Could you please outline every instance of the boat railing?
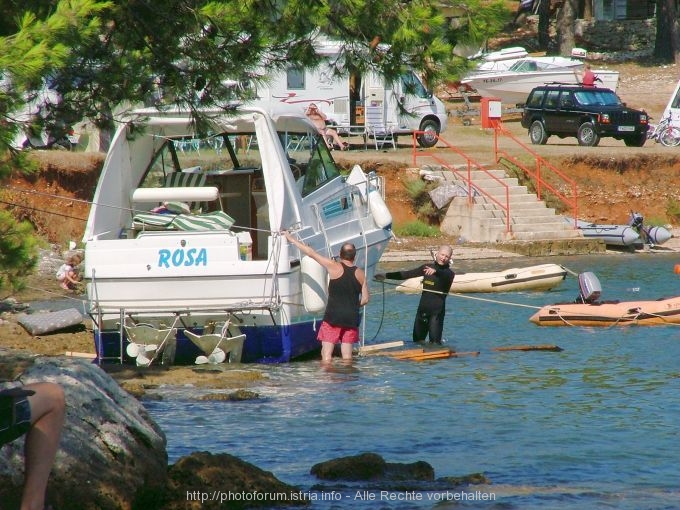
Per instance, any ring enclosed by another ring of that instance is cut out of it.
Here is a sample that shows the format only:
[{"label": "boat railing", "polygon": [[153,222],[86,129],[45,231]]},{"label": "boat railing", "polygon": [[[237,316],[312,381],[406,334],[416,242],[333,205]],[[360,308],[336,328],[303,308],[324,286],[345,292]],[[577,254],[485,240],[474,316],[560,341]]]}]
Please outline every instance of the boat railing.
[{"label": "boat railing", "polygon": [[[511,219],[510,186],[484,166],[443,138],[433,132],[414,131],[412,135],[412,159],[414,167],[418,165],[418,158],[430,158],[464,182],[466,186],[468,206],[472,206],[475,202],[475,196],[480,195],[500,209],[504,213],[506,233],[511,233]],[[420,136],[433,136],[437,138],[437,142],[444,145],[450,151],[463,158],[465,162],[465,171],[461,171],[457,166],[434,153],[419,151],[418,140]],[[496,182],[504,192],[504,200],[499,200],[481,187],[474,184],[472,174],[473,170],[481,172],[487,177]]]},{"label": "boat railing", "polygon": [[[548,191],[570,210],[572,211],[575,227],[578,217],[578,194],[576,182],[542,157],[531,148],[517,138],[503,126],[502,121],[496,121],[494,125],[494,150],[495,160],[498,164],[504,159],[510,163],[534,182],[536,194],[539,200],[544,200],[543,195]],[[520,147],[533,158],[533,168],[500,147],[499,140],[501,136],[513,142]]]}]

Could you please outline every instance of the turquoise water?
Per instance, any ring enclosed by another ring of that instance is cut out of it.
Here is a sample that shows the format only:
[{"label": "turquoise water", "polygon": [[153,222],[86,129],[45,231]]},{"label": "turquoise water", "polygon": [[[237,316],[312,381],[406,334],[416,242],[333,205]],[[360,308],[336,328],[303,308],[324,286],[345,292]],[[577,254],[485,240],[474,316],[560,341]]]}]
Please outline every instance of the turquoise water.
[{"label": "turquoise water", "polygon": [[[480,351],[479,356],[424,362],[399,361],[377,355],[358,359],[351,368],[324,369],[315,361],[261,367],[267,379],[251,388],[263,398],[240,403],[190,401],[181,393],[145,404],[167,434],[170,463],[195,450],[230,453],[273,473],[278,478],[308,491],[318,481],[308,473],[314,463],[369,451],[381,454],[387,462],[427,461],[434,467],[436,477],[459,476],[482,471],[493,483],[470,488],[495,501],[476,501],[472,494],[465,503],[433,502],[431,497],[447,498],[447,494],[421,493],[422,501],[388,501],[375,492],[375,502],[356,500],[356,487],[338,493],[341,501],[313,503],[312,508],[435,508],[472,507],[515,509],[647,509],[680,508],[680,485],[678,481],[679,429],[680,326],[611,328],[540,328],[527,321],[536,306],[573,299],[577,294],[577,280],[571,276],[554,291],[539,293],[512,293],[477,295],[495,302],[449,297],[445,337],[457,351]],[[679,294],[680,277],[672,271],[680,257],[662,254],[626,254],[613,256],[536,259],[464,261],[454,264],[458,270],[478,271],[555,261],[576,272],[594,271],[603,285],[603,299],[653,299]],[[417,296],[397,294],[387,285],[382,326],[373,343],[409,338]],[[375,284],[366,319],[366,338],[374,338],[383,312],[382,286]],[[563,352],[494,352],[495,345],[557,344]]]}]

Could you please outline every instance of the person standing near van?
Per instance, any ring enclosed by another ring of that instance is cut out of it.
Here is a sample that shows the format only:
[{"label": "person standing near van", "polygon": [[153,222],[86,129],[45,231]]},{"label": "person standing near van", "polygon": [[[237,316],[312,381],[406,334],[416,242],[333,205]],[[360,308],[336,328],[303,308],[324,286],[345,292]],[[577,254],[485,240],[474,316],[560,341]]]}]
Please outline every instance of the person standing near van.
[{"label": "person standing near van", "polygon": [[448,245],[441,245],[438,250],[433,263],[425,264],[411,270],[376,274],[374,279],[381,281],[388,279],[404,280],[410,278],[423,276],[422,291],[414,322],[412,337],[414,342],[422,342],[429,336],[430,343],[440,345],[442,341],[446,302],[455,274],[450,267],[450,263],[453,249]]},{"label": "person standing near van", "polygon": [[310,257],[323,266],[328,273],[329,278],[328,289],[328,300],[322,323],[319,328],[317,338],[322,344],[321,354],[323,363],[331,362],[334,349],[336,344],[341,343],[341,354],[344,361],[351,361],[352,357],[353,344],[359,341],[359,325],[361,317],[360,308],[369,302],[369,291],[364,271],[355,265],[356,249],[352,243],[345,243],[341,248],[338,261],[325,257],[317,252],[312,248],[294,237],[288,232],[284,232],[286,239],[304,254]]}]

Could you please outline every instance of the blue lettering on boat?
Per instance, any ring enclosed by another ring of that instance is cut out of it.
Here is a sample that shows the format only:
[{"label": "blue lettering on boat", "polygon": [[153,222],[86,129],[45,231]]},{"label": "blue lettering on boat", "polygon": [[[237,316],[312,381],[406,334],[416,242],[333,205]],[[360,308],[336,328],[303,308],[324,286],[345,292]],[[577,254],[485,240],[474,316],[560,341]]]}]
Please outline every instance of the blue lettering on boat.
[{"label": "blue lettering on boat", "polygon": [[173,267],[207,265],[207,250],[204,248],[199,249],[191,248],[187,250],[183,249],[177,249],[173,251],[166,249],[160,249],[158,253],[159,257],[158,262],[158,267],[168,268],[172,265]]}]

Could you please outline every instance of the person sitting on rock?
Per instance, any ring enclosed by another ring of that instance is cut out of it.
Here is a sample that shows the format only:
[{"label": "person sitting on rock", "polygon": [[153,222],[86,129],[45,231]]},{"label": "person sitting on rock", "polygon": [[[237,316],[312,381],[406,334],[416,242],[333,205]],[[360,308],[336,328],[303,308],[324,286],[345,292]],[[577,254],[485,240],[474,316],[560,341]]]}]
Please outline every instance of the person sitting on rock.
[{"label": "person sitting on rock", "polygon": [[15,440],[26,433],[24,452],[25,477],[20,510],[43,510],[45,506],[45,495],[49,478],[58,448],[65,415],[65,396],[61,386],[55,383],[43,382],[7,389],[0,391],[0,446]]}]

